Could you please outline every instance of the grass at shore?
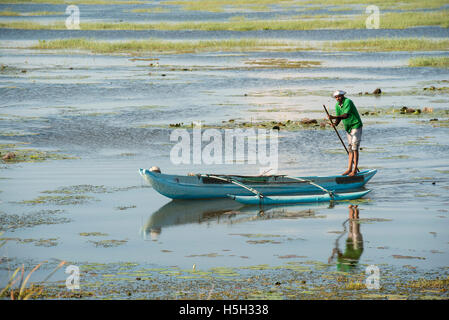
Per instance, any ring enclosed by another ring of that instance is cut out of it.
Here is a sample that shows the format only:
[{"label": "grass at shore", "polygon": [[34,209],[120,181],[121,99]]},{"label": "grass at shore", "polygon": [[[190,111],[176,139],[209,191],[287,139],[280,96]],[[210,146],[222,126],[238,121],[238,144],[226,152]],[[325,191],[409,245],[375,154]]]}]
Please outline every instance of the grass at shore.
[{"label": "grass at shore", "polygon": [[449,40],[431,40],[423,38],[395,38],[391,39],[385,38],[370,38],[372,39],[328,42],[327,41],[326,47],[332,47],[333,50],[338,51],[426,51],[445,50],[449,50]]},{"label": "grass at shore", "polygon": [[128,4],[145,4],[147,1],[131,0],[69,0],[71,1],[63,0],[0,0],[0,4],[12,4],[23,3],[46,4],[53,4],[78,5],[80,4],[85,5],[105,5]]},{"label": "grass at shore", "polygon": [[36,46],[30,47],[33,49],[51,49],[88,50],[95,53],[101,53],[158,52],[177,53],[200,52],[231,51],[245,51],[267,49],[281,49],[289,46],[289,43],[285,42],[270,40],[246,39],[213,40],[197,41],[167,41],[154,39],[144,40],[136,40],[121,42],[112,42],[91,40],[80,38],[75,39],[68,39],[45,41],[40,41]]},{"label": "grass at shore", "polygon": [[[289,0],[200,0],[168,0],[163,3],[167,5],[176,5],[181,6],[182,9],[192,11],[223,12],[226,8],[241,9],[256,9],[272,6],[294,7],[307,9],[312,6],[322,6],[324,2],[316,0],[299,1]],[[365,5],[363,6],[375,5],[382,9],[399,9],[439,8],[448,2],[444,0],[403,0],[399,2],[392,0],[328,0],[325,5],[332,6]]]},{"label": "grass at shore", "polygon": [[130,10],[130,12],[137,13],[163,13],[171,11],[167,8],[159,7],[155,7],[153,8],[142,8],[134,9]]},{"label": "grass at shore", "polygon": [[408,65],[411,67],[432,67],[445,68],[449,68],[449,57],[417,57],[415,58],[411,58],[409,61]]},{"label": "grass at shore", "polygon": [[322,46],[318,45],[313,46],[309,45],[305,42],[247,39],[208,40],[200,41],[170,41],[154,39],[117,42],[100,41],[81,38],[67,39],[45,41],[44,39],[37,44],[29,48],[34,49],[69,50],[86,50],[96,53],[143,53],[147,52],[170,53],[237,51],[242,51],[246,52],[263,50],[270,51],[290,51],[313,50],[340,51],[418,51],[449,50],[449,40],[431,40],[419,38],[397,39],[375,38],[376,39],[344,41],[324,42]]},{"label": "grass at shore", "polygon": [[55,15],[63,15],[66,13],[62,12],[55,12],[45,11],[29,12],[21,13],[23,12],[5,11],[1,11],[0,14],[0,16],[36,16]]},{"label": "grass at shore", "polygon": [[[195,22],[189,21],[172,23],[168,22],[152,23],[144,23],[124,22],[120,23],[108,22],[81,22],[79,27],[83,30],[188,30],[217,31],[221,30],[232,31],[280,30],[305,30],[328,29],[362,29],[366,28],[366,15],[363,14],[347,18],[331,15],[320,15],[319,18],[302,18],[286,20],[248,20],[241,16],[238,20],[224,21],[209,21]],[[393,29],[400,29],[418,26],[438,26],[446,28],[449,27],[449,10],[442,11],[420,12],[399,12],[381,14],[380,21],[380,28]],[[13,21],[9,22],[0,22],[0,28],[27,29],[66,29],[65,23],[61,22],[49,24],[45,24],[29,21]]]}]

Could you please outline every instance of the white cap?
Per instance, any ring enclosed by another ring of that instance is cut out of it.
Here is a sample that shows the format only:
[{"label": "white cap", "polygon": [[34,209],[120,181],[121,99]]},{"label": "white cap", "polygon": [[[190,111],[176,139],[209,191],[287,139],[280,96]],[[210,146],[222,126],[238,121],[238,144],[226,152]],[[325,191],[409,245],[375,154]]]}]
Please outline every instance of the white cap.
[{"label": "white cap", "polygon": [[337,90],[333,93],[333,97],[335,97],[341,95],[345,95],[346,93],[345,91],[341,90]]}]

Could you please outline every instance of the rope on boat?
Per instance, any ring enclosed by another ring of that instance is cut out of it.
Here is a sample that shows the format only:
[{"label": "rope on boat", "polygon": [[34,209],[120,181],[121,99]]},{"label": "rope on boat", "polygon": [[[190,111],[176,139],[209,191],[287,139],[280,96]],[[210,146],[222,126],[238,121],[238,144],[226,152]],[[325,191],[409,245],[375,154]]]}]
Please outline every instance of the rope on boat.
[{"label": "rope on boat", "polygon": [[332,191],[328,190],[321,186],[313,182],[313,181],[300,178],[296,177],[288,176],[284,176],[287,178],[288,178],[299,181],[308,183],[328,193],[332,200],[334,199],[334,193]]}]

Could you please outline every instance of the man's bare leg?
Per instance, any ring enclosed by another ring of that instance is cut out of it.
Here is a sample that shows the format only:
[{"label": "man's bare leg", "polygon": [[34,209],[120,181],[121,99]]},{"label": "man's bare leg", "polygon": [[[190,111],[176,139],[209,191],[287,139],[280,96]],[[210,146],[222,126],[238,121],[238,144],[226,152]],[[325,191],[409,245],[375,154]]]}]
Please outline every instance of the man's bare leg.
[{"label": "man's bare leg", "polygon": [[353,151],[351,150],[349,151],[348,164],[348,169],[341,175],[347,175],[352,172],[352,168],[354,160],[353,159]]},{"label": "man's bare leg", "polygon": [[352,176],[356,175],[358,166],[359,152],[358,150],[354,150],[352,151],[353,157],[354,168],[348,175],[348,176]]}]

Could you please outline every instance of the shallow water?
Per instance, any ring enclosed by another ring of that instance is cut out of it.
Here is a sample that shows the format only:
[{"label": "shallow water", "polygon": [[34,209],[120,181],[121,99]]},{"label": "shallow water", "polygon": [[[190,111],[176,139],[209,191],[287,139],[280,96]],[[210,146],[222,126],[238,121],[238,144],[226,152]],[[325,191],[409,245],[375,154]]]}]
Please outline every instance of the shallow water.
[{"label": "shallow water", "polygon": [[[363,239],[363,250],[354,268],[358,270],[369,264],[398,266],[410,265],[432,271],[448,265],[449,143],[447,126],[432,126],[430,118],[448,119],[449,96],[447,92],[430,92],[422,89],[429,86],[444,87],[449,79],[446,69],[406,67],[408,59],[417,55],[447,56],[447,52],[409,52],[375,53],[341,52],[213,53],[166,55],[152,54],[142,58],[158,58],[159,67],[149,65],[155,61],[134,60],[128,56],[50,53],[23,49],[1,48],[0,63],[14,68],[0,72],[0,144],[15,143],[17,148],[33,148],[58,152],[79,158],[30,163],[0,164],[0,215],[42,214],[44,221],[27,227],[2,226],[3,238],[10,238],[0,250],[2,256],[11,260],[2,266],[0,284],[5,284],[9,269],[23,261],[66,260],[74,264],[132,262],[164,267],[191,268],[194,263],[201,270],[217,267],[241,267],[265,264],[280,265],[288,261],[316,261],[327,264],[334,248],[345,254],[350,227],[348,203],[287,206],[269,208],[243,207],[230,200],[173,202],[153,190],[138,174],[138,169],[159,165],[163,172],[184,174],[191,172],[259,174],[259,166],[240,163],[229,165],[174,165],[169,158],[171,147],[169,124],[201,120],[206,124],[220,124],[231,119],[242,122],[264,120],[282,121],[309,118],[323,119],[322,103],[332,111],[334,103],[329,95],[337,88],[344,88],[360,110],[389,110],[406,106],[414,108],[433,107],[434,114],[408,115],[383,113],[377,116],[363,116],[364,125],[360,167],[375,168],[378,172],[366,187],[372,190],[365,200],[353,202],[360,208],[360,229],[357,236]],[[347,158],[333,130],[310,129],[279,132],[279,173],[294,175],[330,175],[344,171]],[[251,68],[248,62],[266,58],[322,62],[320,67],[295,69],[268,68],[264,69]],[[30,39],[68,36],[64,32],[0,31],[1,39]],[[63,201],[21,203],[49,195],[70,197]],[[141,36],[139,32],[116,32],[107,39]],[[358,93],[371,92],[378,87],[385,93],[379,97]],[[50,217],[71,220],[65,223],[50,224]],[[367,31],[350,31],[353,38],[362,37]],[[322,32],[310,32],[311,39],[321,38]],[[416,32],[433,33],[434,29],[418,28]],[[65,279],[66,275],[60,270],[54,278]],[[331,270],[338,270],[336,259],[331,262]],[[447,29],[440,29],[441,37],[447,37]],[[63,210],[56,213],[46,213],[41,210]],[[92,196],[75,201],[75,196]],[[340,31],[332,31],[338,39]],[[101,235],[81,235],[95,232]]]}]

